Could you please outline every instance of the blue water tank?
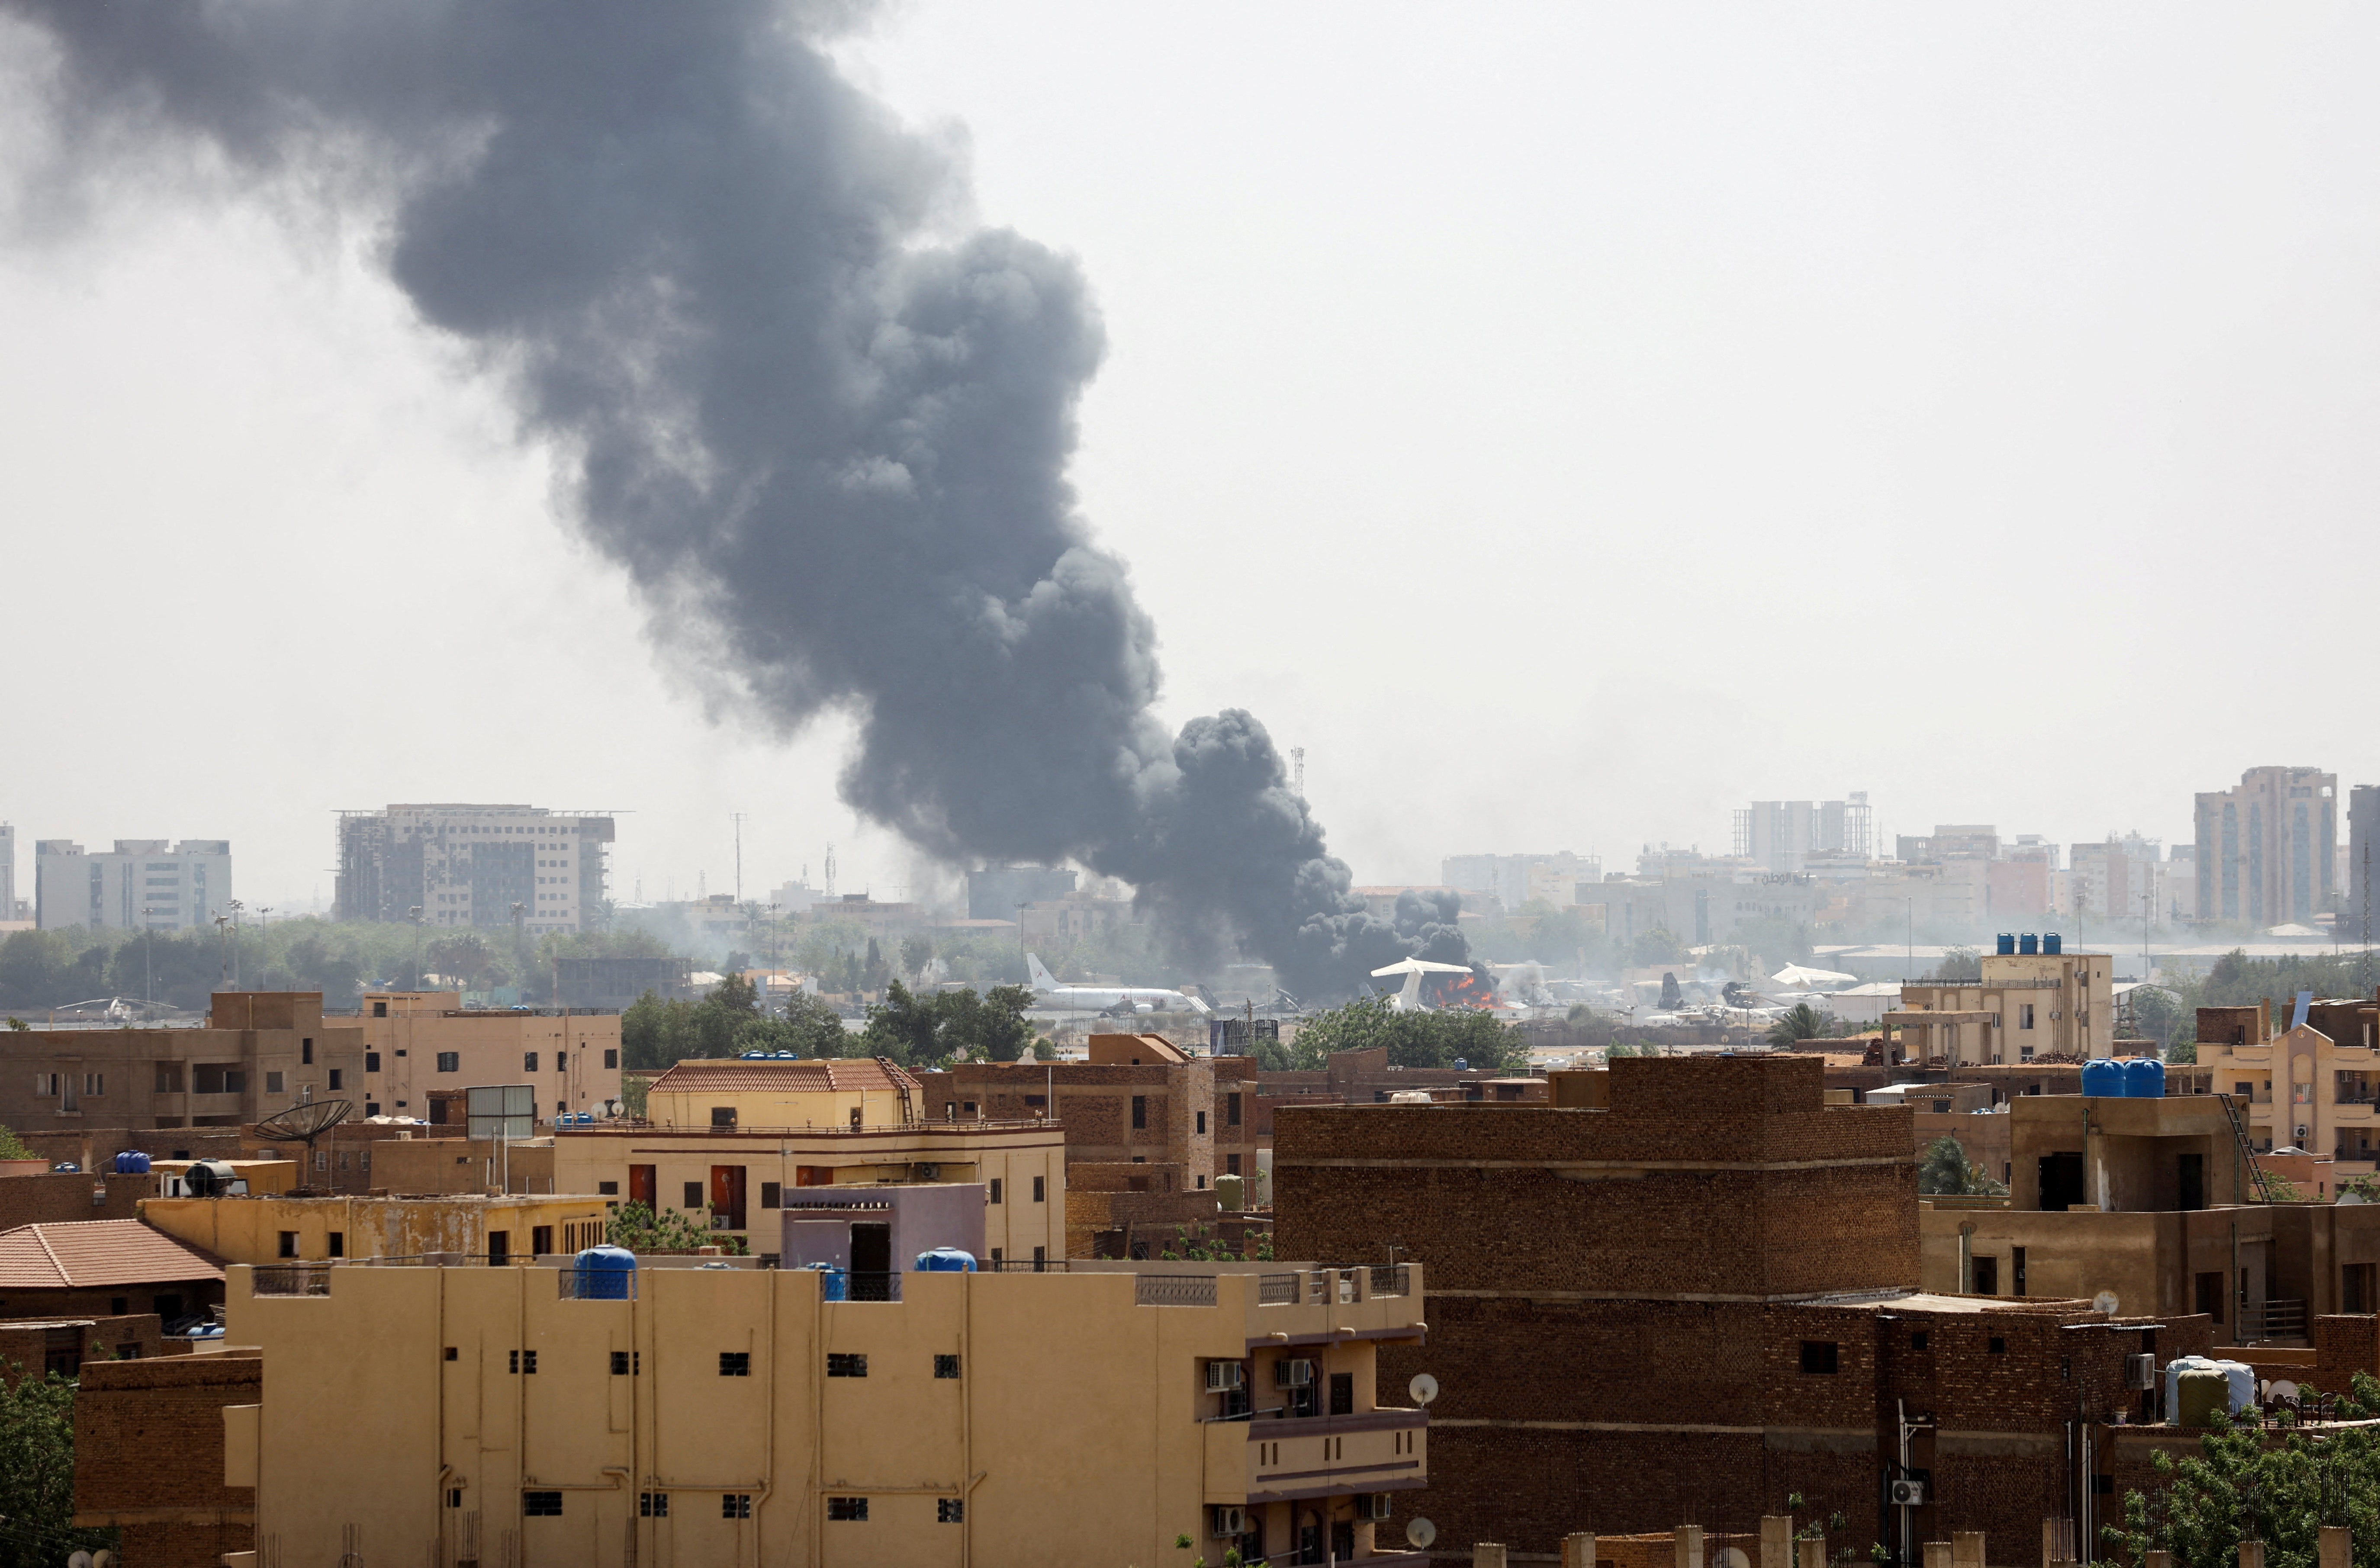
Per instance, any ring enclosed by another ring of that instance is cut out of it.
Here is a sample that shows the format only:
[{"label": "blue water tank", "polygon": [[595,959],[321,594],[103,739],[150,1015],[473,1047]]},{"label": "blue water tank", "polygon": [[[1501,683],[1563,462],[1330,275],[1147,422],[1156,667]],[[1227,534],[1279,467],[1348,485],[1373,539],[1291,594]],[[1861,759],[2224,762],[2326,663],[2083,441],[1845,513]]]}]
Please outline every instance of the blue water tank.
[{"label": "blue water tank", "polygon": [[2017,951],[2015,935],[2011,933],[1998,933],[1997,940],[1997,953],[2000,955],[2013,955]]},{"label": "blue water tank", "polygon": [[145,1174],[151,1171],[151,1157],[145,1152],[135,1150],[125,1150],[115,1155],[114,1171],[120,1174]]},{"label": "blue water tank", "polygon": [[2018,951],[2021,954],[2031,955],[2038,953],[2038,938],[2033,933],[2023,933],[2019,940]]},{"label": "blue water tank", "polygon": [[2162,1099],[2165,1093],[2165,1067],[2161,1061],[2154,1057],[2135,1057],[2123,1061],[2124,1091],[2128,1097]]},{"label": "blue water tank", "polygon": [[921,1271],[976,1271],[977,1261],[973,1255],[956,1247],[943,1246],[928,1250],[917,1255],[915,1261],[915,1269]]},{"label": "blue water tank", "polygon": [[2123,1069],[2118,1062],[2110,1059],[2095,1059],[2083,1064],[2081,1074],[2081,1092],[2085,1096],[2121,1097],[2127,1093]]},{"label": "blue water tank", "polygon": [[601,1246],[582,1250],[576,1256],[577,1293],[580,1299],[628,1299],[632,1294],[633,1279],[638,1267],[635,1256],[629,1249],[610,1246]]},{"label": "blue water tank", "polygon": [[1467,1059],[1458,1057],[1453,1061],[1453,1065],[1456,1070],[1468,1070]]},{"label": "blue water tank", "polygon": [[840,1302],[849,1300],[847,1277],[844,1270],[832,1264],[813,1263],[808,1268],[822,1274],[821,1286],[821,1297],[822,1301]]},{"label": "blue water tank", "polygon": [[2056,931],[2043,934],[2042,942],[2042,952],[2047,955],[2059,955],[2062,952],[2062,935]]}]

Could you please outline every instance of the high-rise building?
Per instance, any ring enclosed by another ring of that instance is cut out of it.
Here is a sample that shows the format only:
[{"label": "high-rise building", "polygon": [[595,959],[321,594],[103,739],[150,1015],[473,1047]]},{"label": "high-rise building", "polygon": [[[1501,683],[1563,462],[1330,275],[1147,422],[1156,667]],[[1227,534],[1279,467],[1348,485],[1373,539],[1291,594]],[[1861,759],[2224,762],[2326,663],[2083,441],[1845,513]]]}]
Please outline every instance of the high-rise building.
[{"label": "high-rise building", "polygon": [[532,934],[583,930],[607,900],[606,852],[615,834],[611,816],[565,814],[522,805],[391,805],[383,810],[341,812],[334,918],[350,920],[405,921],[418,914],[421,924],[441,927],[520,928]]},{"label": "high-rise building", "polygon": [[1771,872],[1799,872],[1813,856],[1846,857],[1865,860],[1875,850],[1872,811],[1864,790],[1833,801],[1756,801],[1734,813],[1733,855],[1753,860]]},{"label": "high-rise building", "polygon": [[2058,911],[2103,918],[2137,920],[2152,911],[2160,918],[2165,912],[2164,880],[2167,873],[2160,840],[2144,839],[2136,832],[2119,836],[2110,833],[2104,842],[2076,844],[2071,846],[2069,909]]},{"label": "high-rise building", "polygon": [[2337,833],[2337,776],[2313,768],[2269,766],[2247,770],[2235,788],[2195,796],[2195,822],[2198,918],[2261,926],[2306,922],[2332,907]]},{"label": "high-rise building", "polygon": [[228,913],[233,893],[229,844],[220,840],[116,840],[111,852],[91,853],[69,840],[56,839],[35,842],[35,921],[42,930],[75,928],[170,931],[200,928],[218,914]]},{"label": "high-rise building", "polygon": [[1461,893],[1488,894],[1498,898],[1507,911],[1518,911],[1535,899],[1560,906],[1575,903],[1577,884],[1599,882],[1602,873],[1599,857],[1565,852],[1449,856],[1441,861],[1441,884]]}]

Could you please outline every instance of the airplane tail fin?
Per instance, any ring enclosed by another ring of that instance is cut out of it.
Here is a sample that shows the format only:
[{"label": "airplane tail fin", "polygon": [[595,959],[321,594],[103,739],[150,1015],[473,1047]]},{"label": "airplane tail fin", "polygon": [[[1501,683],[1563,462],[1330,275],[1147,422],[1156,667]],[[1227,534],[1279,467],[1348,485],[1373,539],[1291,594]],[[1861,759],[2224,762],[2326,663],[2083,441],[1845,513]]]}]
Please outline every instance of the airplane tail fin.
[{"label": "airplane tail fin", "polygon": [[1035,989],[1044,991],[1055,989],[1058,983],[1036,954],[1028,953],[1026,956],[1030,981]]}]

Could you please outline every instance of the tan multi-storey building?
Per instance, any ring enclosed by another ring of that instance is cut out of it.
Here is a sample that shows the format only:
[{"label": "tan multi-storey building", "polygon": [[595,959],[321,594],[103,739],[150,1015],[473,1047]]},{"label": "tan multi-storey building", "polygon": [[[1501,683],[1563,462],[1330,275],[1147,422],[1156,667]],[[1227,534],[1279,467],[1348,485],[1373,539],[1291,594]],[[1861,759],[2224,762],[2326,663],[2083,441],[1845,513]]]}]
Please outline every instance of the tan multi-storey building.
[{"label": "tan multi-storey building", "polygon": [[361,1031],[349,1020],[324,1020],[320,992],[218,992],[212,997],[209,1022],[203,1028],[33,1029],[0,1031],[0,1124],[21,1133],[77,1132],[86,1128],[236,1127],[255,1122],[305,1100],[358,1098],[366,1062]]},{"label": "tan multi-storey building", "polygon": [[954,1184],[984,1186],[987,1257],[996,1260],[1047,1263],[1066,1257],[1067,1167],[1063,1128],[1037,1115],[926,1114],[917,1080],[895,1065],[870,1060],[732,1060],[679,1062],[650,1085],[646,1122],[561,1127],[552,1139],[552,1189],[684,1212],[698,1225],[745,1240],[755,1254],[778,1252],[783,1211],[795,1189]]},{"label": "tan multi-storey building", "polygon": [[1981,958],[1981,979],[1972,982],[1904,984],[1901,1008],[1882,1015],[1888,1051],[1898,1050],[1911,1064],[1939,1061],[1946,1065],[2015,1064],[2041,1058],[2103,1058],[2114,1055],[2115,1027],[2112,964],[2108,954],[2050,951],[1988,954]]},{"label": "tan multi-storey building", "polygon": [[515,1257],[571,1253],[603,1242],[608,1211],[601,1199],[584,1196],[486,1196],[475,1194],[426,1197],[159,1197],[142,1202],[141,1218],[154,1229],[227,1262],[257,1264],[347,1259],[413,1258],[440,1253],[502,1263]]},{"label": "tan multi-storey building", "polygon": [[363,1035],[363,1113],[407,1115],[430,1120],[432,1090],[525,1084],[534,1088],[539,1120],[569,1113],[604,1114],[620,1097],[621,1023],[619,1014],[552,1010],[463,1008],[459,993],[451,991],[392,991],[365,992],[356,1020]]},{"label": "tan multi-storey building", "polygon": [[2375,1003],[2350,999],[2313,1003],[2303,1023],[2279,1029],[2267,1006],[2199,1008],[2197,1068],[2209,1076],[2214,1091],[2231,1096],[2259,1152],[2289,1148],[2336,1157],[2331,1175],[2340,1182],[2373,1171],[2380,1155],[2380,1040],[2375,1038]]},{"label": "tan multi-storey building", "polygon": [[2231,790],[2199,793],[2194,799],[2198,918],[2263,926],[2307,922],[2328,908],[2335,888],[2338,805],[2336,775],[2314,768],[2264,767],[2248,770]]},{"label": "tan multi-storey building", "polygon": [[506,1561],[528,1568],[646,1563],[901,1564],[1030,1563],[1089,1568],[1242,1557],[1414,1564],[1395,1495],[1425,1484],[1428,1418],[1375,1386],[1376,1347],[1425,1333],[1419,1267],[1278,1270],[1168,1265],[1166,1273],[907,1273],[889,1300],[831,1301],[812,1271],[642,1268],[619,1299],[596,1299],[574,1269],[363,1268],[231,1270],[228,1342],[260,1347],[270,1370],[261,1403],[226,1413],[225,1484],[255,1488],[258,1540],[275,1540],[286,1561],[326,1561],[343,1551],[411,1562]]}]

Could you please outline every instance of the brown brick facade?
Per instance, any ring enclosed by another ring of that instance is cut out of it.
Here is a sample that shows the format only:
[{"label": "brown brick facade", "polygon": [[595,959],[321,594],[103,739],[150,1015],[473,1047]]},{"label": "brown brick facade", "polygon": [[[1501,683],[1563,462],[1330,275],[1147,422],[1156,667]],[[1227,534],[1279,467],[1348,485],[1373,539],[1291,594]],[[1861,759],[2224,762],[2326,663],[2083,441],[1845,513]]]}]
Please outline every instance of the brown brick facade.
[{"label": "brown brick facade", "polygon": [[87,1365],[76,1399],[76,1524],[121,1529],[125,1562],[144,1568],[210,1568],[224,1553],[253,1550],[254,1490],[225,1487],[225,1406],[261,1402],[261,1360],[253,1356],[202,1355]]}]

